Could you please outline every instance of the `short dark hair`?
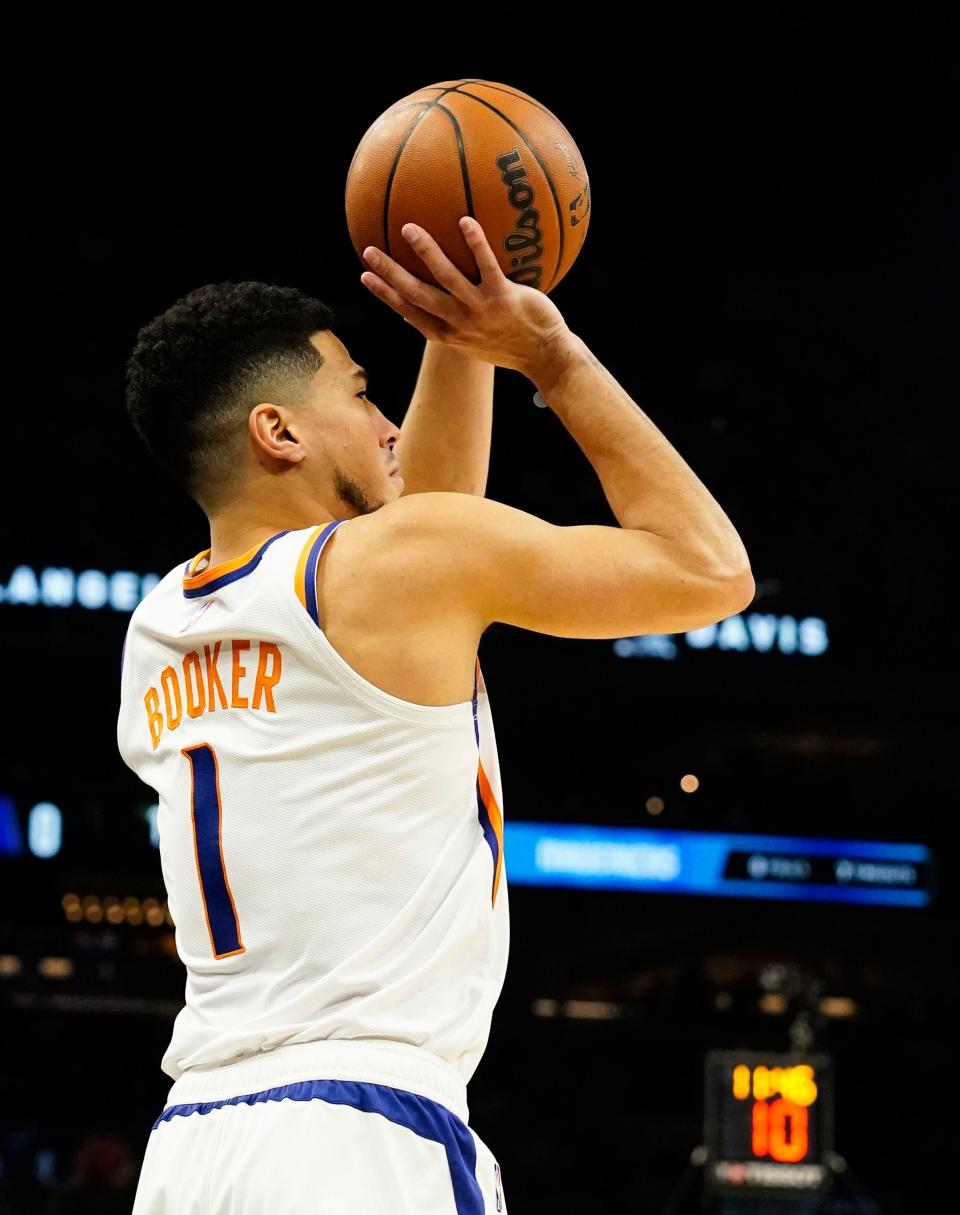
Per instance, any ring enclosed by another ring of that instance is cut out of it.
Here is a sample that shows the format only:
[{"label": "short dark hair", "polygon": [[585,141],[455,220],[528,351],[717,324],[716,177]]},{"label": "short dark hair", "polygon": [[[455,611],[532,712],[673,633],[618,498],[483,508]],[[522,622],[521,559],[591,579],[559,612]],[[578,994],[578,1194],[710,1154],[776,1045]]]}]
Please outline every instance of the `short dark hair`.
[{"label": "short dark hair", "polygon": [[281,400],[300,390],[324,361],[309,340],[312,334],[332,328],[334,316],[330,308],[296,289],[248,281],[206,285],[187,294],[141,329],[127,364],[127,409],[133,425],[154,455],[170,469],[190,494],[205,503],[218,497],[216,485],[232,466],[230,438],[239,434],[251,409],[262,400]]}]

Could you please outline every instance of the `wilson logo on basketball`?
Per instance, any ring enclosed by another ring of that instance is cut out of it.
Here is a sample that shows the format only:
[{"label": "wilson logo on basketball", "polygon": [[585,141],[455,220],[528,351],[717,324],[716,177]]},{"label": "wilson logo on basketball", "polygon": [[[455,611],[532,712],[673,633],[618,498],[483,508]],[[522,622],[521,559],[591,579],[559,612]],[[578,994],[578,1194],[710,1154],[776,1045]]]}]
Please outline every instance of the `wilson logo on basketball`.
[{"label": "wilson logo on basketball", "polygon": [[539,288],[543,273],[543,267],[535,263],[544,256],[539,211],[534,207],[535,193],[527,178],[527,171],[520,163],[520,151],[516,147],[509,152],[496,158],[496,165],[507,188],[509,201],[521,213],[516,222],[515,230],[506,236],[503,247],[511,257],[512,270],[506,275],[511,281]]},{"label": "wilson logo on basketball", "polygon": [[580,223],[586,220],[590,211],[590,188],[588,182],[584,187],[583,191],[576,196],[568,205],[568,209],[572,212],[577,211],[583,204],[584,210],[579,214],[571,214],[569,217],[571,226],[575,227]]}]

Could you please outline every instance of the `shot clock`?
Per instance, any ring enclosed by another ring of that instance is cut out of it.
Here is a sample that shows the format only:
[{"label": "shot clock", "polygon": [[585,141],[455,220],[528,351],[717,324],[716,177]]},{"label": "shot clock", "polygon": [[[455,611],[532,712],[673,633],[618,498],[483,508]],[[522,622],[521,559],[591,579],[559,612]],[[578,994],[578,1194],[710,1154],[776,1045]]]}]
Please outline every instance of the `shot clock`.
[{"label": "shot clock", "polygon": [[805,1197],[827,1187],[831,1172],[833,1095],[831,1062],[826,1055],[808,1056],[740,1051],[712,1051],[707,1055],[705,1067],[705,1136],[707,1185],[712,1192]]}]

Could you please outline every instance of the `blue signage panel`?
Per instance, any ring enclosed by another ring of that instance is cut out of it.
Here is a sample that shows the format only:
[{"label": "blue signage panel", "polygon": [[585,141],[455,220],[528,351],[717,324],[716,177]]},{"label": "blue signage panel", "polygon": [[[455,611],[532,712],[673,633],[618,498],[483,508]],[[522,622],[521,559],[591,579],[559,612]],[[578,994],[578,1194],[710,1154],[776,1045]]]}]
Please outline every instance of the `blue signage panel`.
[{"label": "blue signage panel", "polygon": [[505,860],[508,879],[512,884],[631,890],[650,892],[918,907],[928,905],[931,895],[931,854],[920,844],[753,835],[721,834],[561,824],[509,822],[505,826]]}]

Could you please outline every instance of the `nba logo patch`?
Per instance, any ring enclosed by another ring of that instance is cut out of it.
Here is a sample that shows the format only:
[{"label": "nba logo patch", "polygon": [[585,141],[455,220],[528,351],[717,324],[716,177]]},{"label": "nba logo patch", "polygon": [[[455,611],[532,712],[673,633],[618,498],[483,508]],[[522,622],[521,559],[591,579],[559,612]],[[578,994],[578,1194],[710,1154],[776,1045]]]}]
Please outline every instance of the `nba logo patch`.
[{"label": "nba logo patch", "polygon": [[205,600],[197,612],[184,627],[179,630],[180,635],[184,633],[194,625],[213,604],[213,598]]},{"label": "nba logo patch", "polygon": [[503,1211],[503,1203],[502,1180],[500,1168],[498,1163],[494,1161],[495,1179],[495,1185],[496,1211],[499,1212]]}]

